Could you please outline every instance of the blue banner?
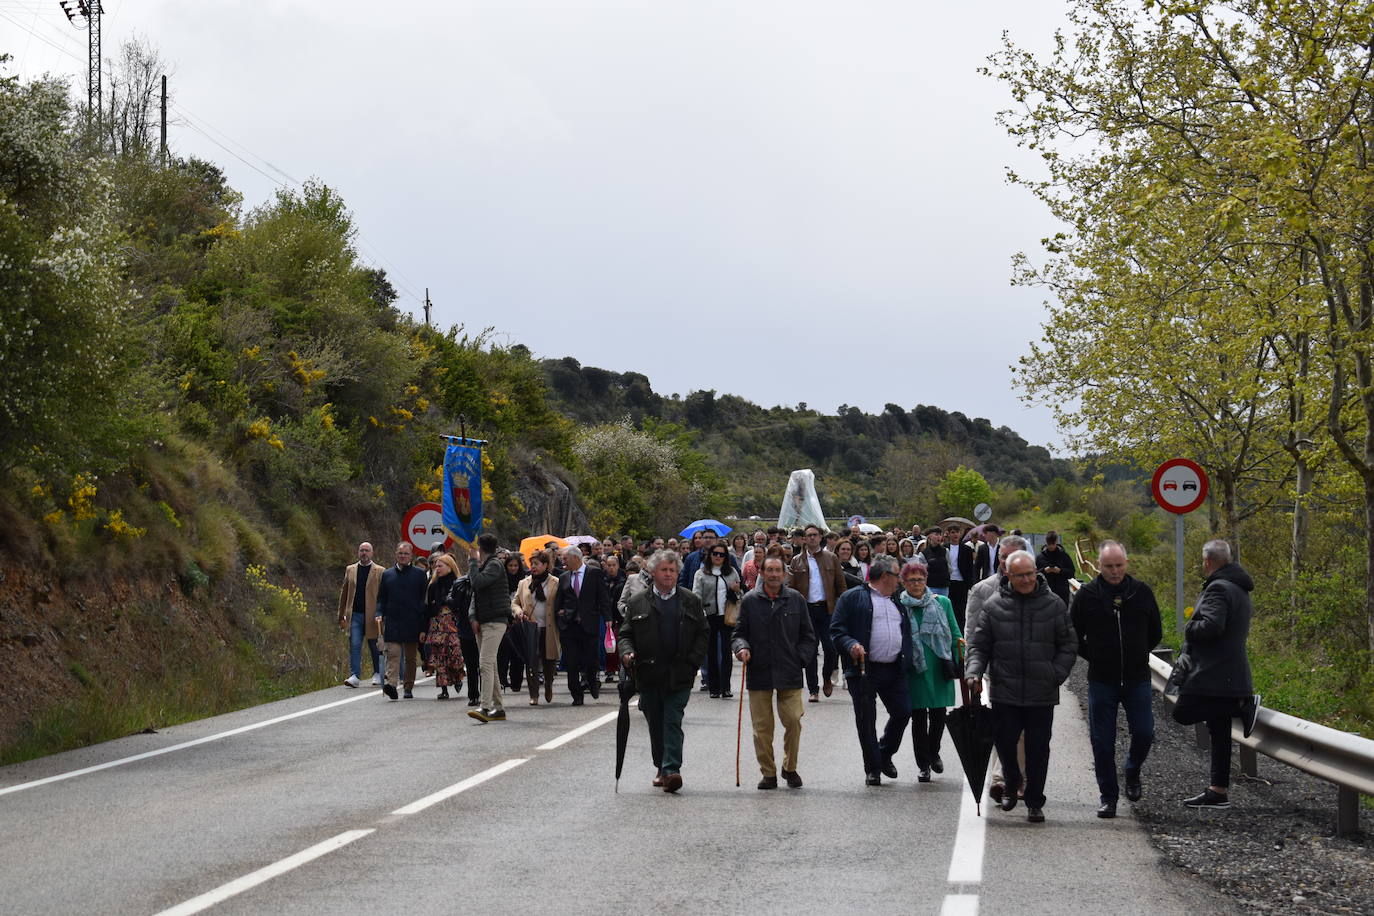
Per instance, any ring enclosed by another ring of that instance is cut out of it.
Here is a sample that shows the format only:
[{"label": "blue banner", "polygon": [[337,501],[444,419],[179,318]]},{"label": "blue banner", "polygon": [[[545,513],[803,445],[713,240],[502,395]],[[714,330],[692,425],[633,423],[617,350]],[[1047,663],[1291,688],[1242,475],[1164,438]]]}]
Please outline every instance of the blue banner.
[{"label": "blue banner", "polygon": [[445,454],[442,494],[442,521],[447,533],[457,541],[473,544],[482,530],[483,515],[482,496],[482,454],[479,446],[457,444],[450,441]]}]

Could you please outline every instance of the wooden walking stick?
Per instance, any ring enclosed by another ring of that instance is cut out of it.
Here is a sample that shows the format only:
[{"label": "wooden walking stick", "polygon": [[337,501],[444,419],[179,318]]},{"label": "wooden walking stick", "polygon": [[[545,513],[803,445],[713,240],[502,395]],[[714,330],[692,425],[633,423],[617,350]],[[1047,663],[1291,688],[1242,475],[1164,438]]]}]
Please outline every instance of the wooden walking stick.
[{"label": "wooden walking stick", "polygon": [[736,786],[740,787],[740,754],[742,735],[742,714],[746,689],[745,689],[748,661],[742,661],[739,709],[737,727],[736,770]]}]

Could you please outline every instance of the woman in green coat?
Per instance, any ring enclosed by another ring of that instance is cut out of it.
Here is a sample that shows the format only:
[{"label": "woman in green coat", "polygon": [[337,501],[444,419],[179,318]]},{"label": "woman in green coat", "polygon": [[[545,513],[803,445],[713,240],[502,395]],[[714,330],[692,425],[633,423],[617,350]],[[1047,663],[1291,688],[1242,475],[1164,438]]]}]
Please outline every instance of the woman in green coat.
[{"label": "woman in green coat", "polygon": [[944,768],[939,752],[945,725],[946,709],[954,705],[954,680],[946,676],[946,667],[961,660],[963,639],[949,599],[927,589],[928,570],[925,561],[918,555],[904,564],[901,572],[904,589],[899,600],[910,619],[913,638],[916,644],[915,662],[908,675],[912,712],[911,725],[919,782],[930,782],[931,772],[942,773]]}]

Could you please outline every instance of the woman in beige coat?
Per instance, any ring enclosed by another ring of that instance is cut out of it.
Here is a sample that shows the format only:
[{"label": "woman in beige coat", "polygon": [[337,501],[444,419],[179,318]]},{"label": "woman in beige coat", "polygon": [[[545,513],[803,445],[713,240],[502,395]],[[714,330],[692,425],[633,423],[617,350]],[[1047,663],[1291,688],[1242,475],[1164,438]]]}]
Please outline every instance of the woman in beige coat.
[{"label": "woman in beige coat", "polygon": [[516,616],[536,624],[537,628],[530,628],[530,645],[526,646],[530,666],[527,675],[531,706],[538,705],[540,683],[542,679],[545,702],[551,702],[557,662],[561,649],[555,618],[557,602],[558,578],[551,573],[552,557],[548,551],[537,551],[530,558],[530,575],[521,580],[512,599],[512,611]]}]

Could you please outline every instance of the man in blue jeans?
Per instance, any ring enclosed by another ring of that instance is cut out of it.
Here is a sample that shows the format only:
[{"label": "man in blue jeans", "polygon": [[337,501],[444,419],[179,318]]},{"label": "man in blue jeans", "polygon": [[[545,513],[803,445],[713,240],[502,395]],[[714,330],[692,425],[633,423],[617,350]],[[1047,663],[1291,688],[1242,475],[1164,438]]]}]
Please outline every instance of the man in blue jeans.
[{"label": "man in blue jeans", "polygon": [[372,664],[374,686],[382,685],[381,653],[377,644],[381,634],[374,617],[381,576],[381,571],[373,565],[373,546],[364,541],[358,548],[358,562],[347,566],[340,592],[337,620],[339,628],[350,635],[350,676],[343,681],[345,686],[356,688],[361,682],[361,652],[364,638],[368,643]]},{"label": "man in blue jeans", "polygon": [[1078,654],[1088,661],[1088,719],[1101,805],[1096,812],[1099,818],[1115,818],[1119,795],[1116,767],[1116,743],[1118,708],[1124,709],[1130,741],[1124,768],[1126,798],[1133,802],[1141,798],[1140,771],[1153,742],[1154,730],[1149,653],[1162,639],[1162,624],[1158,604],[1149,586],[1129,576],[1127,552],[1117,541],[1103,541],[1098,554],[1099,575],[1076,592],[1070,610],[1073,626],[1078,638]]}]

